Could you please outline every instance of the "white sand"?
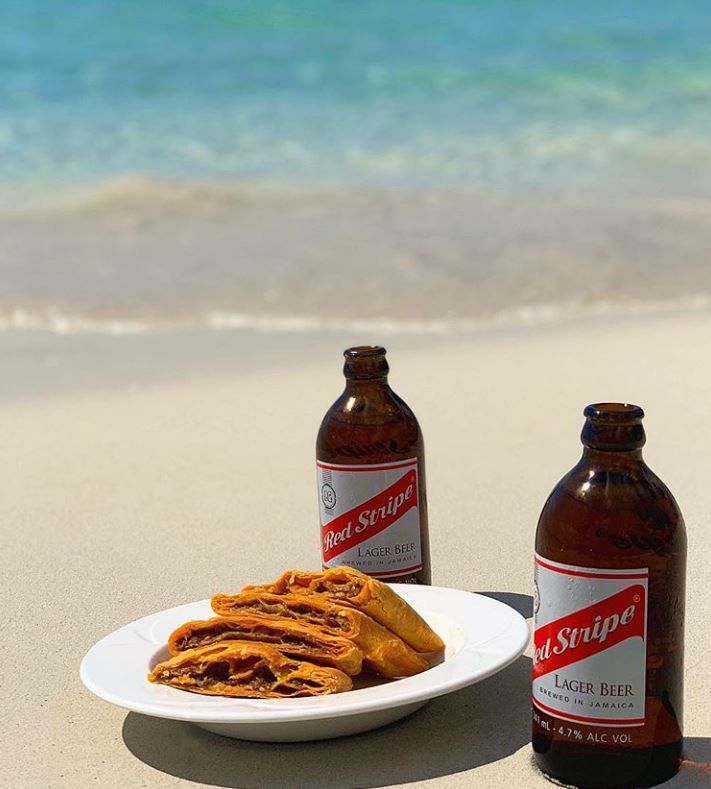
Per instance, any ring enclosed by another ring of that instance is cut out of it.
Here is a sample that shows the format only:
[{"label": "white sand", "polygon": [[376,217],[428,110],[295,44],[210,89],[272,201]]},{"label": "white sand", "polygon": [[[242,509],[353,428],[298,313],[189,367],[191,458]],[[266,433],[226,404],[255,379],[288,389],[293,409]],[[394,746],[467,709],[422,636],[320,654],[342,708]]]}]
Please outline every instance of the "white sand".
[{"label": "white sand", "polygon": [[[141,390],[68,394],[5,404],[0,412],[2,589],[7,636],[2,640],[2,785],[10,787],[161,787],[202,784],[235,787],[368,787],[415,782],[430,786],[523,787],[549,785],[533,770],[529,744],[529,658],[478,686],[436,701],[406,721],[371,734],[318,744],[272,746],[225,740],[187,725],[128,714],[91,696],[79,683],[78,662],[92,643],[116,627],[147,613],[270,577],[286,566],[318,566],[313,444],[319,419],[341,387],[339,345],[313,359],[304,335],[304,364],[184,383],[150,383]],[[696,315],[560,327],[391,353],[392,383],[417,412],[426,436],[434,580],[438,584],[471,590],[516,593],[509,598],[524,609],[531,590],[533,536],[538,513],[552,485],[578,459],[582,406],[595,400],[620,399],[641,403],[647,411],[648,461],[673,490],[685,515],[690,539],[686,679],[687,754],[693,761],[670,786],[708,787],[711,777],[697,762],[711,762],[710,612],[711,556],[711,316]]]}]

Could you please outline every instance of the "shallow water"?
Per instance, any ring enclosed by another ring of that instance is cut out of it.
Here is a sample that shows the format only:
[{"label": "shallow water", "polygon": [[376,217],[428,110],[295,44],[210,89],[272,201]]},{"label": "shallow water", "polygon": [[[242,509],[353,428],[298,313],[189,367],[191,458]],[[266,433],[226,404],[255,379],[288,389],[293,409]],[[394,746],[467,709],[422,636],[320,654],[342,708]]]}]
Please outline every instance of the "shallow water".
[{"label": "shallow water", "polygon": [[0,47],[0,326],[19,328],[40,325],[53,330],[143,331],[168,325],[308,327],[365,320],[437,331],[498,320],[551,318],[570,312],[706,303],[711,293],[711,246],[711,19],[704,2],[600,4],[584,9],[554,2],[438,0],[351,3],[344,0],[166,3],[155,0],[10,0],[3,4]]}]

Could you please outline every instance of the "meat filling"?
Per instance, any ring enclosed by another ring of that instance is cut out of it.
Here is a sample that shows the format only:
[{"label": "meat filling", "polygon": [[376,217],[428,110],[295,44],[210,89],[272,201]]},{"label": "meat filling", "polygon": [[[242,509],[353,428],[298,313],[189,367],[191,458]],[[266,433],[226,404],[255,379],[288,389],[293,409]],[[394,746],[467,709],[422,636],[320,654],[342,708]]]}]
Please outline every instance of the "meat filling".
[{"label": "meat filling", "polygon": [[264,601],[260,601],[254,604],[234,607],[234,612],[245,611],[256,613],[267,613],[295,619],[303,619],[312,624],[340,630],[346,633],[350,632],[351,628],[348,622],[337,613],[323,612],[315,610],[307,606],[301,606],[294,604],[287,607],[281,604],[272,604]]},{"label": "meat filling", "polygon": [[357,579],[350,579],[344,582],[340,581],[323,581],[317,584],[314,590],[318,593],[327,593],[343,599],[349,599],[356,596],[361,592],[363,584],[361,580]]},{"label": "meat filling", "polygon": [[196,667],[177,668],[165,672],[161,678],[165,681],[183,678],[191,679],[194,686],[201,688],[211,687],[217,684],[249,688],[259,691],[270,690],[277,681],[276,677],[270,669],[259,660],[246,660],[232,666],[228,661],[211,662],[202,668]]},{"label": "meat filling", "polygon": [[296,648],[302,650],[315,650],[329,654],[336,654],[341,651],[320,641],[303,636],[299,636],[281,633],[265,628],[257,628],[253,630],[237,628],[232,628],[221,631],[214,631],[199,635],[188,636],[180,641],[179,647],[181,651],[188,649],[205,646],[222,641],[237,638],[244,638]]}]

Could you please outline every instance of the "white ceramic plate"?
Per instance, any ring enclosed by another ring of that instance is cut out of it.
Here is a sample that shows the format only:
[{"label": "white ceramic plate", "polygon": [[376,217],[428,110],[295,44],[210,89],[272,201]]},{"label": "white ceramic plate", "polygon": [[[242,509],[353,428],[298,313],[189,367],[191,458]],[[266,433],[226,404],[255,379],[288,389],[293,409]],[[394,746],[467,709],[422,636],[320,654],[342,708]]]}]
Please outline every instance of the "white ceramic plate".
[{"label": "white ceramic plate", "polygon": [[207,600],[175,607],[138,620],[114,632],[94,645],[81,662],[80,675],[85,686],[102,699],[129,710],[151,716],[188,721],[215,733],[231,737],[261,741],[299,741],[332,738],[373,729],[406,716],[432,699],[485,679],[512,663],[524,651],[529,639],[528,627],[524,619],[513,609],[493,599],[464,591],[436,587],[393,584],[393,588],[422,615],[447,644],[443,662],[416,676],[374,684],[331,696],[269,700],[203,696],[147,682],[146,675],[155,664],[169,656],[165,645],[170,632],[186,621],[214,616]]}]

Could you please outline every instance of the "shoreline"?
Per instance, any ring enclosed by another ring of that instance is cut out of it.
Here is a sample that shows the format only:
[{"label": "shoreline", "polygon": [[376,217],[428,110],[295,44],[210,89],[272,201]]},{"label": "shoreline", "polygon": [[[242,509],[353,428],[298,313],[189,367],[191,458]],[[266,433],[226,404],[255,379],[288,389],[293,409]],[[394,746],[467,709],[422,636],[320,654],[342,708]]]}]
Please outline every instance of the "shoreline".
[{"label": "shoreline", "polygon": [[399,193],[376,191],[252,197],[212,197],[199,191],[172,197],[168,189],[162,200],[137,199],[129,193],[88,207],[28,216],[0,216],[0,328],[46,328],[62,333],[101,331],[119,334],[174,327],[206,325],[218,329],[252,326],[261,329],[389,329],[432,332],[469,331],[490,323],[536,323],[582,313],[611,314],[711,304],[711,287],[705,262],[711,243],[710,204],[703,201],[653,201],[639,197],[609,199],[596,194],[531,196],[520,193]]},{"label": "shoreline", "polygon": [[113,336],[163,334],[175,332],[208,330],[218,332],[240,331],[244,330],[262,333],[279,333],[312,334],[318,332],[382,332],[388,335],[417,335],[470,336],[500,328],[513,331],[563,323],[602,319],[612,320],[711,311],[711,294],[697,293],[666,299],[629,299],[617,302],[610,300],[585,303],[575,298],[558,302],[513,305],[494,313],[468,317],[451,315],[426,319],[377,316],[361,318],[338,318],[324,314],[300,314],[284,312],[234,312],[216,309],[191,314],[159,315],[152,316],[148,313],[123,314],[106,311],[95,314],[78,311],[67,311],[54,307],[42,308],[20,306],[0,308],[0,332],[38,331],[63,336],[90,334]]},{"label": "shoreline", "polygon": [[171,328],[145,333],[116,334],[88,332],[55,333],[42,328],[0,330],[0,352],[5,360],[5,374],[0,381],[0,401],[21,403],[25,400],[44,400],[80,394],[87,396],[114,391],[136,392],[146,387],[191,384],[203,378],[209,380],[253,374],[264,371],[331,364],[336,373],[340,370],[342,349],[355,344],[385,344],[393,357],[419,349],[437,353],[510,341],[563,340],[571,333],[587,337],[597,332],[607,335],[616,331],[657,332],[693,324],[707,325],[711,320],[711,308],[700,304],[696,309],[666,307],[662,309],[574,315],[548,320],[515,323],[495,322],[461,332],[398,331],[394,322],[388,326],[371,325],[365,320],[359,329],[319,327],[299,331],[250,327],[214,329],[202,327]]}]

